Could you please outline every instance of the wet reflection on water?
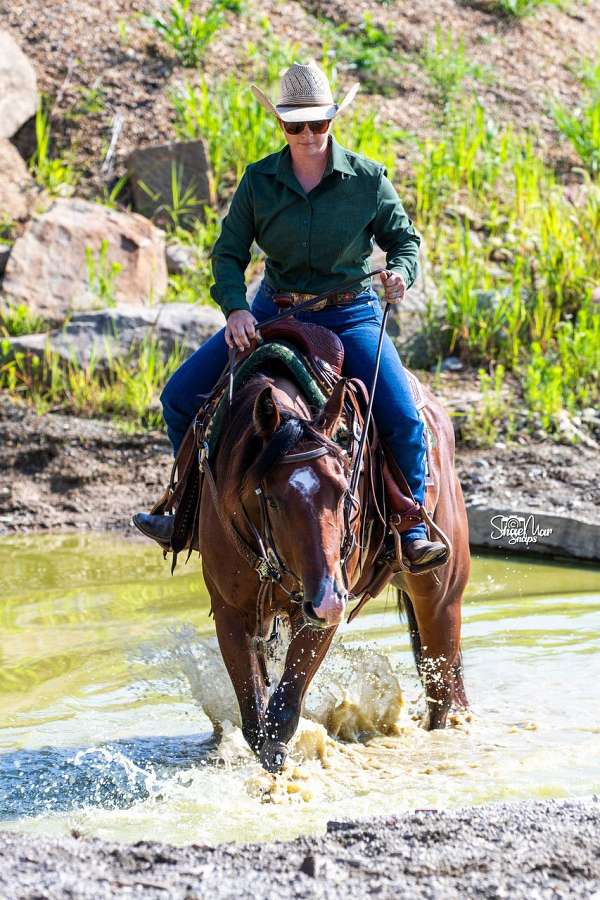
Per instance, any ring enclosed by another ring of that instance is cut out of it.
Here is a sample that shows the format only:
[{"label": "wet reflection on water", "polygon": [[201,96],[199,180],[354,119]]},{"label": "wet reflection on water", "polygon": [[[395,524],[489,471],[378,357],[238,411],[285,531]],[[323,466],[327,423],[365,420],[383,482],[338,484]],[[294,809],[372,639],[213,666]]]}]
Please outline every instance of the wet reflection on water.
[{"label": "wet reflection on water", "polygon": [[[262,772],[246,748],[237,725],[237,706],[217,649],[197,559],[171,578],[159,552],[144,545],[104,536],[56,536],[0,540],[0,807],[1,827],[43,832],[79,831],[128,841],[145,837],[177,842],[264,839],[324,830],[327,819],[516,798],[589,794],[600,787],[600,723],[596,714],[600,664],[600,574],[597,569],[503,560],[499,556],[476,559],[464,613],[464,643],[467,686],[474,716],[443,733],[428,734],[417,725],[423,704],[403,625],[399,625],[392,591],[372,603],[350,627],[345,627],[320,672],[286,772],[277,779]],[[362,738],[351,743],[332,739],[331,733]],[[223,732],[217,747],[212,722]]]}]

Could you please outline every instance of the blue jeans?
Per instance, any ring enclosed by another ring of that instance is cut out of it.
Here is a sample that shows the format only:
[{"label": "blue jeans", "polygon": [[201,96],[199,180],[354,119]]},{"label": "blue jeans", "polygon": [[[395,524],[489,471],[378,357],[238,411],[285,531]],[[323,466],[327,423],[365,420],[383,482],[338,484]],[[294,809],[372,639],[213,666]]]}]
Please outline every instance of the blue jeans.
[{"label": "blue jeans", "polygon": [[[403,472],[416,500],[420,503],[424,502],[426,449],[423,422],[417,410],[404,368],[392,341],[385,334],[378,379],[373,406],[373,414],[379,431]],[[210,392],[227,363],[228,350],[222,329],[203,344],[174,372],[162,392],[161,399],[168,434],[175,454],[200,404],[200,395]],[[351,304],[319,311],[298,313],[295,318],[327,327],[338,335],[344,346],[345,354],[343,374],[350,377],[359,377],[368,388],[371,383],[382,317],[380,301],[373,289],[367,289]],[[263,280],[252,304],[252,313],[259,322],[276,315],[279,309],[271,298],[275,291]],[[427,536],[426,526],[421,524],[412,528],[403,535],[404,540]]]}]

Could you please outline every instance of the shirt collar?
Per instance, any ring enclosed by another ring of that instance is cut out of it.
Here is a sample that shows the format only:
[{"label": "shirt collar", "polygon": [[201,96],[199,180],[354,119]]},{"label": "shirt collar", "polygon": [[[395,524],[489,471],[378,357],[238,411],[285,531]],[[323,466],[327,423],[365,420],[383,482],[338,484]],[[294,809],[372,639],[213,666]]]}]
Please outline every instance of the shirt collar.
[{"label": "shirt collar", "polygon": [[[336,170],[353,176],[355,173],[348,160],[345,149],[338,143],[333,135],[331,135],[331,145],[332,151],[330,160],[331,168]],[[325,172],[325,174],[329,174],[329,162],[328,167]]]},{"label": "shirt collar", "polygon": [[[272,164],[265,171],[275,174],[277,178],[292,187],[297,187],[297,181],[293,173],[289,146],[287,143],[279,153],[274,156]],[[336,140],[334,136],[330,134],[330,151],[328,161],[323,175],[323,179],[335,170],[351,176],[356,175],[349,162],[345,150]]]}]

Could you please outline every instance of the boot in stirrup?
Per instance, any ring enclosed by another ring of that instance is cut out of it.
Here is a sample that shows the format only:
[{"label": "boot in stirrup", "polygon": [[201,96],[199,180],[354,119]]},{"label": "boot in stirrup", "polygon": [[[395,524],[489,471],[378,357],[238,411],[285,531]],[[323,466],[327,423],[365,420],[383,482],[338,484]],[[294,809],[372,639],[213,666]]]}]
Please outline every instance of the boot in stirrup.
[{"label": "boot in stirrup", "polygon": [[171,550],[171,542],[174,526],[175,517],[170,515],[154,515],[143,513],[137,513],[132,518],[131,522],[143,535],[156,541],[165,550]]},{"label": "boot in stirrup", "polygon": [[411,565],[420,566],[446,556],[447,550],[444,544],[439,541],[433,541],[423,538],[417,538],[415,539],[402,541],[402,546],[403,554]]}]

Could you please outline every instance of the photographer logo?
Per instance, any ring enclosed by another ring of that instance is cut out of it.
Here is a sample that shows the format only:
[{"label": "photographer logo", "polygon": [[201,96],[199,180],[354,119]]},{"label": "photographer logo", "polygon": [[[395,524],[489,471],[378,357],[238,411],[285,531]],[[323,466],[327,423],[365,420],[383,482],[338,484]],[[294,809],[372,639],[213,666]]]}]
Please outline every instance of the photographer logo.
[{"label": "photographer logo", "polygon": [[541,528],[535,521],[534,514],[526,516],[511,516],[495,515],[491,517],[490,522],[492,529],[490,535],[491,540],[507,539],[509,544],[521,543],[525,544],[536,543],[539,537],[546,537],[552,533],[552,528]]}]

